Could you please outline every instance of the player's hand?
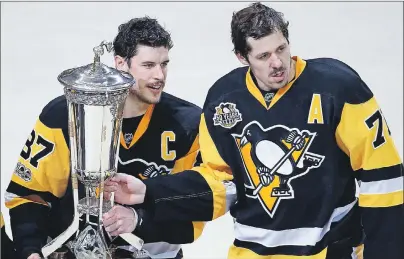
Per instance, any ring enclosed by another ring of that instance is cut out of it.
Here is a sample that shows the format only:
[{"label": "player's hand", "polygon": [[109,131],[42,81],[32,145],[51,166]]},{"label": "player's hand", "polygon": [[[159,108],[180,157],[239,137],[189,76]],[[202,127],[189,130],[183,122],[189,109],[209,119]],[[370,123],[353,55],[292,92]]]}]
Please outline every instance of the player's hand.
[{"label": "player's hand", "polygon": [[137,216],[132,209],[124,207],[120,205],[115,205],[112,209],[103,215],[103,223],[106,231],[112,236],[117,236],[124,233],[132,233],[135,229],[137,220]]},{"label": "player's hand", "polygon": [[139,179],[133,176],[127,174],[119,173],[113,177],[109,179],[105,182],[104,189],[104,194],[105,198],[109,200],[113,191],[114,193],[114,200],[118,203],[129,205],[139,204],[143,203],[146,191],[146,185]]},{"label": "player's hand", "polygon": [[41,257],[38,253],[34,253],[30,255],[27,259],[41,259]]}]

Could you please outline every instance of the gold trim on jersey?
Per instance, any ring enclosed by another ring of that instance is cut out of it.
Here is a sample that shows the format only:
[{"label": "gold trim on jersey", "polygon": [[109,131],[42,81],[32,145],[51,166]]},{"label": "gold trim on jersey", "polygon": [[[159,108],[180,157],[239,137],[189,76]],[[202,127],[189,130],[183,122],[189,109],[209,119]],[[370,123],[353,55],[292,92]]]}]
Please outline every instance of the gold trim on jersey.
[{"label": "gold trim on jersey", "polygon": [[251,73],[251,69],[249,68],[246,75],[246,85],[249,92],[268,110],[290,89],[295,81],[300,76],[304,69],[306,65],[306,61],[297,56],[293,56],[292,59],[296,60],[295,78],[291,81],[285,86],[279,89],[276,93],[271,102],[269,106],[268,107],[263,96],[261,92],[255,84],[252,78]]},{"label": "gold trim on jersey", "polygon": [[5,204],[8,209],[12,209],[23,204],[32,202],[33,203],[42,204],[40,205],[48,206],[48,205],[42,198],[37,195],[28,195],[30,196],[20,197],[15,197],[8,201],[5,201]]},{"label": "gold trim on jersey", "polygon": [[[404,193],[402,189],[401,191],[391,192],[393,193],[375,194],[360,194],[359,197],[359,206],[364,207],[387,207],[396,206],[402,204],[404,199]],[[402,182],[402,177],[401,180]]]},{"label": "gold trim on jersey", "polygon": [[153,104],[149,106],[139,124],[139,125],[135,131],[131,142],[129,146],[127,146],[123,135],[123,132],[121,132],[120,137],[120,142],[122,146],[126,149],[130,149],[143,135],[147,129],[150,122],[155,105]]},{"label": "gold trim on jersey", "polygon": [[4,224],[5,226],[3,215],[4,214],[0,213],[0,228],[3,228]]},{"label": "gold trim on jersey", "polygon": [[178,172],[182,172],[182,171],[191,169],[194,165],[196,161],[196,158],[199,152],[199,135],[197,135],[194,140],[194,141],[186,155],[182,157],[179,159],[177,159],[172,170],[171,169],[171,174],[174,174]]},{"label": "gold trim on jersey", "polygon": [[352,250],[354,250],[354,253],[356,257],[355,259],[363,259],[363,257],[364,245],[362,245],[364,244],[360,245],[356,247]]},{"label": "gold trim on jersey", "polygon": [[252,259],[325,259],[327,254],[327,248],[323,250],[319,253],[315,255],[305,256],[282,255],[268,255],[266,256],[257,254],[250,250],[242,247],[238,247],[234,245],[232,245],[229,250],[228,256],[227,259],[247,259],[245,258]]},{"label": "gold trim on jersey", "polygon": [[205,222],[192,222],[194,230],[194,241],[198,239],[201,235],[205,226]]},{"label": "gold trim on jersey", "polygon": [[203,163],[200,167],[195,167],[191,170],[198,172],[203,177],[210,187],[212,191],[213,195],[213,213],[212,220],[221,216],[226,213],[226,188],[222,182],[226,180],[232,180],[233,178],[232,173],[229,166],[227,165],[218,152],[214,143],[209,133],[206,123],[204,115],[202,113],[200,122],[199,131],[200,136],[199,139],[201,154]]}]

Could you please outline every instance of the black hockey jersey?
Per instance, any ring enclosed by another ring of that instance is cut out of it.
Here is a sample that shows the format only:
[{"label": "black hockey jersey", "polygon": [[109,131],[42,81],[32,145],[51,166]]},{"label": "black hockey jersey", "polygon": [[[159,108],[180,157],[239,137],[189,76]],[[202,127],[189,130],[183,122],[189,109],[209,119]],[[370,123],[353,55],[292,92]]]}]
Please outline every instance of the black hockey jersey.
[{"label": "black hockey jersey", "polygon": [[[294,56],[296,62],[296,76],[288,85],[278,90],[269,105],[254,82],[253,76],[248,67],[237,68],[217,81],[209,91],[203,110],[200,127],[200,146],[203,162],[201,166],[162,181],[158,179],[145,180],[147,191],[144,206],[155,213],[153,218],[160,220],[179,217],[183,220],[212,220],[222,215],[229,209],[235,221],[235,240],[229,251],[229,259],[253,258],[300,258],[325,259],[328,248],[342,241],[354,247],[362,243],[364,229],[364,259],[404,259],[403,163],[397,151],[382,112],[369,88],[354,70],[338,60],[325,58],[306,60]],[[356,195],[356,183],[360,184],[359,195]],[[234,187],[237,191],[237,200],[234,201]],[[193,186],[184,190],[179,186]]]},{"label": "black hockey jersey", "polygon": [[0,219],[1,239],[1,254],[0,258],[9,259],[16,258],[16,254],[12,240],[11,240],[6,232],[6,228],[3,216],[3,214],[1,211],[0,215]]},{"label": "black hockey jersey", "polygon": [[[45,232],[54,238],[72,223],[73,209],[73,200],[71,185],[68,128],[68,116],[67,103],[64,96],[60,96],[49,103],[42,111],[21,153],[13,175],[5,196],[6,205],[10,210],[11,225],[16,247],[21,250],[25,257],[44,246],[46,237]],[[191,168],[200,161],[199,157],[198,128],[201,111],[199,107],[164,92],[160,102],[154,105],[150,105],[145,114],[137,118],[124,118],[122,124],[122,133],[120,139],[120,144],[118,171],[124,173],[134,175],[143,179],[172,174]],[[154,222],[146,217],[140,227],[136,229],[134,233],[145,241],[144,249],[152,255],[159,255],[165,258],[175,258],[180,251],[180,244],[193,242],[201,234],[204,224],[200,222],[186,222],[175,220],[165,223]],[[80,183],[79,188],[79,198],[85,197],[84,187]]]}]

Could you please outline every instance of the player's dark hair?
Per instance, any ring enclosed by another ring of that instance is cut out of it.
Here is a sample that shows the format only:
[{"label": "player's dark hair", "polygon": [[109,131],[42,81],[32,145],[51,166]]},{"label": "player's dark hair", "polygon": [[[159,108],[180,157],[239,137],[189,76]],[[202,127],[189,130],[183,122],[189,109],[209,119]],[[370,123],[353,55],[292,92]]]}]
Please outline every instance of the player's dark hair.
[{"label": "player's dark hair", "polygon": [[130,62],[128,62],[130,59],[137,54],[138,45],[142,45],[152,47],[164,47],[170,50],[173,46],[173,42],[172,42],[170,33],[161,26],[156,19],[153,19],[147,16],[139,18],[134,18],[125,23],[121,24],[118,28],[118,33],[113,42],[114,48],[114,54],[123,57],[127,62],[130,67]]},{"label": "player's dark hair", "polygon": [[289,34],[288,30],[289,22],[284,20],[283,13],[277,11],[258,2],[259,3],[254,3],[243,9],[237,12],[233,13],[231,24],[231,36],[234,47],[234,53],[242,55],[245,59],[251,48],[247,43],[247,38],[251,37],[257,39],[267,36],[277,31],[281,32],[288,42],[289,44]]}]

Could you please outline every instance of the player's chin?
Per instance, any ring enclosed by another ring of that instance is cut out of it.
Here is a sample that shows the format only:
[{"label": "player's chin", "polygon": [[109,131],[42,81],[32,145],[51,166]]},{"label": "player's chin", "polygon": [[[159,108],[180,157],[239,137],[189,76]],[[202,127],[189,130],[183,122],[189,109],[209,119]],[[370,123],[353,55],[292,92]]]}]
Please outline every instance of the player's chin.
[{"label": "player's chin", "polygon": [[150,104],[155,104],[159,103],[161,98],[162,92],[161,90],[161,92],[156,94],[148,95],[147,99]]},{"label": "player's chin", "polygon": [[277,90],[285,86],[286,85],[282,82],[271,82],[267,84],[269,85],[271,89],[276,90]]}]

